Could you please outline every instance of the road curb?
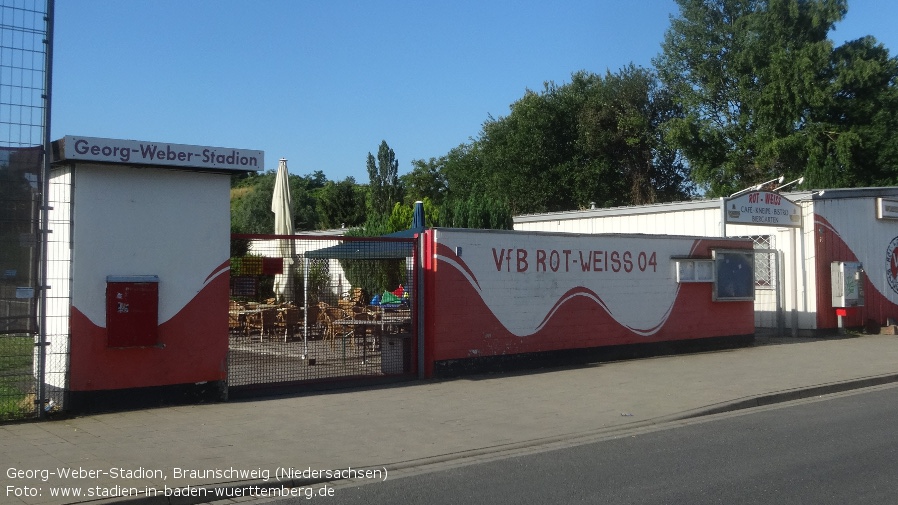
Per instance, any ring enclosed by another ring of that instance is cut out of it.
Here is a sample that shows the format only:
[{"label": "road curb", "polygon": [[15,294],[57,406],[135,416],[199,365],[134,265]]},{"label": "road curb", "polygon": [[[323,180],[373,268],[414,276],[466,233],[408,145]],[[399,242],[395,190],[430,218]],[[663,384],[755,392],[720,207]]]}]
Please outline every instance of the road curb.
[{"label": "road curb", "polygon": [[670,420],[680,420],[706,416],[781,403],[837,393],[898,382],[898,373],[892,373],[843,381],[756,395],[751,396],[720,403],[670,416]]}]

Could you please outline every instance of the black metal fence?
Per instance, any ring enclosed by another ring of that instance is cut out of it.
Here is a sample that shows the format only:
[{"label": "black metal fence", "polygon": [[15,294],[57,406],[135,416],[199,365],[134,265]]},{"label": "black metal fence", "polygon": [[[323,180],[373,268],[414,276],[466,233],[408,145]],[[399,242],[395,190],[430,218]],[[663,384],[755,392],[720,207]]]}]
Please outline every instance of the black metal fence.
[{"label": "black metal fence", "polygon": [[0,420],[19,419],[33,416],[36,412],[34,400],[36,388],[34,359],[37,299],[35,295],[38,249],[37,227],[40,198],[37,181],[43,162],[41,148],[16,148],[0,147]]},{"label": "black metal fence", "polygon": [[374,238],[304,235],[291,236],[233,235],[232,240],[229,321],[229,395],[238,397],[260,389],[289,388],[313,383],[397,377],[416,373],[416,308],[415,240],[411,238]]},{"label": "black metal fence", "polygon": [[40,216],[45,162],[44,155],[47,133],[46,123],[49,109],[49,52],[52,45],[52,0],[0,0],[0,421],[33,417],[37,412],[39,360],[35,351],[39,296]]}]

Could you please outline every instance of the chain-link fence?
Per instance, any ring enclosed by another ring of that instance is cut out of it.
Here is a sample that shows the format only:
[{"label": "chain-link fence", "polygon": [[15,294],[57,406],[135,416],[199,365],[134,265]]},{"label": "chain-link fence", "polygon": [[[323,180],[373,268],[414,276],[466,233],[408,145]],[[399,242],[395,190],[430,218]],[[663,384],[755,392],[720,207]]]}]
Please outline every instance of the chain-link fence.
[{"label": "chain-link fence", "polygon": [[416,314],[415,241],[411,238],[373,238],[322,236],[279,237],[234,235],[232,242],[229,324],[229,394],[240,396],[260,389],[285,388],[311,383],[401,376],[414,373],[416,333],[415,328]]},{"label": "chain-link fence", "polygon": [[40,361],[36,359],[35,344],[39,342],[38,311],[41,292],[39,278],[41,270],[39,261],[42,241],[40,230],[45,162],[46,124],[49,106],[48,79],[51,21],[51,3],[46,0],[0,0],[0,420],[19,419],[32,416],[36,413],[37,387],[36,375],[40,370]]}]

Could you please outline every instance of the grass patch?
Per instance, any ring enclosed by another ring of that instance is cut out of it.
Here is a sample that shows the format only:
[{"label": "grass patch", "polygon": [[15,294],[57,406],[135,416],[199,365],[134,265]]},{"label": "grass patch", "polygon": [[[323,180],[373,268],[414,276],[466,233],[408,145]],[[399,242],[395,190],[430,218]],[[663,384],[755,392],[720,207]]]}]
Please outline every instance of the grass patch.
[{"label": "grass patch", "polygon": [[27,335],[0,335],[0,420],[20,419],[34,415],[35,407],[33,403],[35,380],[33,374],[34,337]]}]

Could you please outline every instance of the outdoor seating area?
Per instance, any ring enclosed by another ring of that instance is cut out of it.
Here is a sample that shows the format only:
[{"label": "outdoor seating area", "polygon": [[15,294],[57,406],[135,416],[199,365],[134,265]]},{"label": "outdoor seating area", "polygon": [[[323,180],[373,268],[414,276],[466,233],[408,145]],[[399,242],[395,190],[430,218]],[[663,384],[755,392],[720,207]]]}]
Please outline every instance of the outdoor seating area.
[{"label": "outdoor seating area", "polygon": [[412,330],[412,313],[407,303],[376,304],[366,303],[357,291],[342,294],[339,298],[304,306],[269,298],[259,302],[231,300],[229,308],[229,384],[233,386],[365,376],[378,376],[404,373],[409,367]]},{"label": "outdoor seating area", "polygon": [[[410,332],[411,312],[405,305],[361,305],[341,300],[334,306],[322,301],[311,307],[298,307],[290,303],[276,303],[273,298],[261,303],[230,301],[229,312],[229,333],[232,338],[261,341],[274,339],[286,342],[305,339],[314,340],[324,340],[333,348],[344,342],[352,343],[352,347],[377,349],[380,343],[379,338],[382,334]],[[308,312],[308,318],[303,316]]]},{"label": "outdoor seating area", "polygon": [[233,236],[230,265],[229,350],[229,386],[257,386],[297,381],[401,375],[414,372],[413,356],[417,340],[413,322],[414,289],[413,258],[414,237],[344,237],[279,233],[275,236]]},{"label": "outdoor seating area", "polygon": [[348,345],[350,349],[365,351],[369,350],[376,351],[380,348],[382,336],[411,331],[411,312],[408,308],[403,309],[370,305],[352,305],[332,306],[320,301],[319,306],[319,323],[324,329],[324,338],[334,350],[339,346],[345,351]]},{"label": "outdoor seating area", "polygon": [[286,342],[300,333],[303,322],[303,309],[288,303],[277,304],[273,299],[262,303],[243,302],[231,301],[229,308],[229,332],[232,337],[241,337],[246,339],[257,338],[261,341],[265,339],[280,339]]}]

